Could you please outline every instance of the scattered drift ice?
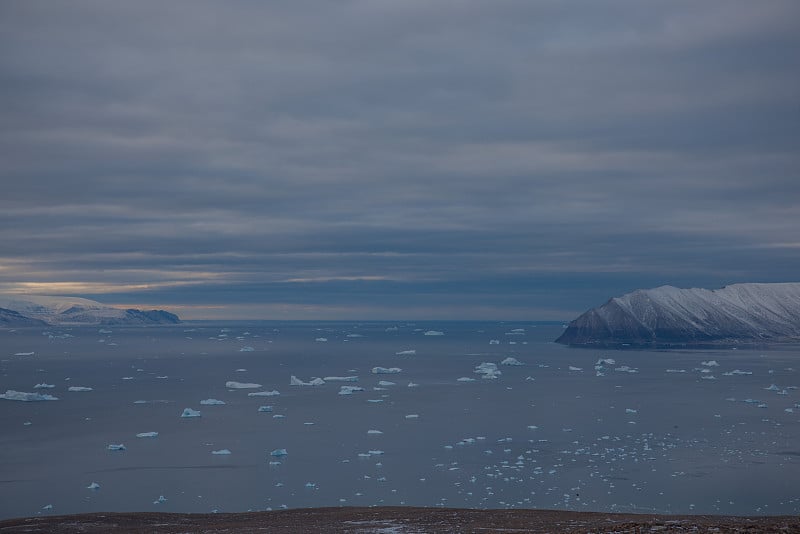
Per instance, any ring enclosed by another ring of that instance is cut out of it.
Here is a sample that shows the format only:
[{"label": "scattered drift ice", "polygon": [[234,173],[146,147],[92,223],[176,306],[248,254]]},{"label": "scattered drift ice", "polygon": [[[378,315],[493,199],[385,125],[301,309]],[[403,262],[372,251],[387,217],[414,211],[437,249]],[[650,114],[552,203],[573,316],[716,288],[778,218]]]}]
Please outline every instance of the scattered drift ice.
[{"label": "scattered drift ice", "polygon": [[57,397],[47,394],[25,392],[21,392],[13,390],[7,390],[4,394],[0,394],[0,399],[28,402],[47,401],[55,401],[59,400]]}]

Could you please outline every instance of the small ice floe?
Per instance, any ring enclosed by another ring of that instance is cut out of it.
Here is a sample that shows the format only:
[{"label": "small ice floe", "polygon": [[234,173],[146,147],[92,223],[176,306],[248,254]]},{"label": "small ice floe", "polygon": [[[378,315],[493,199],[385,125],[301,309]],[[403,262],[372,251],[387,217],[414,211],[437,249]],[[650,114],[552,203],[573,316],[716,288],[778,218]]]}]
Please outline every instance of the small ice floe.
[{"label": "small ice floe", "polygon": [[314,340],[317,342],[327,342],[328,340],[327,338],[323,337],[319,337]]},{"label": "small ice floe", "polygon": [[348,334],[344,337],[351,338],[360,338],[364,336],[362,334],[354,333],[349,333],[351,334]]},{"label": "small ice floe", "polygon": [[624,365],[623,366],[617,367],[613,370],[616,372],[638,373],[638,369],[632,368],[628,366]]},{"label": "small ice floe", "polygon": [[411,388],[420,386],[416,383],[410,381],[407,385],[407,387]]},{"label": "small ice floe", "polygon": [[384,451],[380,450],[369,450],[368,452],[369,454],[374,456],[377,455],[383,455],[384,453]]},{"label": "small ice floe", "polygon": [[21,392],[13,390],[7,390],[4,394],[0,394],[0,399],[28,402],[45,401],[55,401],[59,400],[57,397],[47,394],[25,392]]},{"label": "small ice floe", "polygon": [[107,450],[112,451],[125,451],[126,447],[122,444],[110,444],[107,446]]},{"label": "small ice floe", "polygon": [[276,390],[272,390],[270,391],[266,391],[254,392],[248,393],[248,396],[253,397],[264,397],[279,396],[280,392]]},{"label": "small ice floe", "polygon": [[257,411],[260,412],[265,413],[269,413],[273,411],[273,406],[269,405],[268,405],[259,406],[259,407]]},{"label": "small ice floe", "polygon": [[123,380],[134,380],[134,377],[130,376],[126,376],[121,378]]},{"label": "small ice floe", "polygon": [[269,454],[273,457],[283,457],[288,455],[288,451],[284,448],[280,448],[282,449],[276,449],[274,450]]},{"label": "small ice floe", "polygon": [[234,371],[236,372],[247,372],[247,369],[243,368],[239,368]]},{"label": "small ice floe", "polygon": [[215,450],[211,451],[212,456],[213,455],[230,455],[232,454],[230,450],[228,449],[221,449],[219,450]]},{"label": "small ice floe", "polygon": [[15,353],[14,356],[31,356],[35,355],[35,352],[17,352],[19,353]]},{"label": "small ice floe", "polygon": [[474,368],[474,373],[482,375],[482,378],[487,379],[497,379],[502,373],[498,369],[497,364],[489,362],[483,362]]},{"label": "small ice floe", "polygon": [[382,380],[378,382],[378,386],[383,387],[395,386],[397,384],[394,382]]},{"label": "small ice floe", "polygon": [[34,389],[48,389],[55,388],[55,385],[44,383],[37,383],[34,387]]},{"label": "small ice floe", "polygon": [[338,394],[341,395],[350,395],[356,392],[364,391],[364,388],[357,386],[341,386],[339,391]]},{"label": "small ice floe", "polygon": [[[383,401],[383,399],[368,399],[367,402],[370,403],[382,403]],[[378,388],[373,388],[376,389]]]},{"label": "small ice floe", "polygon": [[91,482],[89,486],[87,486],[87,489],[92,490],[98,490],[100,489],[100,485],[99,484],[95,482]]},{"label": "small ice floe", "polygon": [[185,408],[182,413],[180,417],[182,418],[186,418],[201,417],[201,412],[190,408]]},{"label": "small ice floe", "polygon": [[461,377],[457,379],[457,382],[473,382],[477,381],[473,378],[469,377]]},{"label": "small ice floe", "polygon": [[251,383],[243,383],[235,381],[227,381],[225,385],[227,389],[257,389],[263,387],[261,384]]},{"label": "small ice floe", "polygon": [[209,406],[216,405],[223,405],[227,404],[224,401],[212,398],[208,398],[210,399],[205,399],[200,401],[200,404]]},{"label": "small ice floe", "polygon": [[272,416],[274,420],[275,419],[284,419],[286,416],[282,414],[276,414]]},{"label": "small ice floe", "polygon": [[770,391],[774,391],[776,392],[781,391],[781,388],[775,384],[772,384],[768,387],[764,388],[765,390]]},{"label": "small ice floe", "polygon": [[500,343],[500,341],[496,339],[492,339],[489,341],[489,345],[499,345]]},{"label": "small ice floe", "polygon": [[154,501],[153,504],[161,504],[167,501],[167,499],[162,495],[160,495],[157,500]]},{"label": "small ice floe", "polygon": [[153,438],[158,437],[159,433],[157,432],[152,431],[150,432],[137,433],[136,436],[138,438]]},{"label": "small ice floe", "polygon": [[42,510],[48,510],[48,511],[53,509],[53,505],[52,504],[48,504],[44,506],[43,505]]},{"label": "small ice floe", "polygon": [[723,376],[745,375],[751,375],[754,374],[750,371],[745,371],[737,369],[735,369],[732,371],[723,373]]},{"label": "small ice floe", "polygon": [[602,367],[607,365],[610,366],[616,365],[616,363],[615,359],[607,358],[601,358],[599,359],[598,359],[595,365],[597,369],[597,367]]},{"label": "small ice floe", "polygon": [[241,348],[238,350],[241,352],[253,352],[255,349],[251,346],[245,346]]},{"label": "small ice floe", "polygon": [[715,360],[709,360],[707,361],[702,361],[701,364],[702,366],[711,367],[715,367],[719,366],[719,363]]},{"label": "small ice floe", "polygon": [[520,366],[525,365],[517,359],[513,357],[508,357],[501,361],[501,365],[512,366]]},{"label": "small ice floe", "polygon": [[409,414],[405,416],[405,419],[418,419],[419,417],[419,415],[417,414]]},{"label": "small ice floe", "polygon": [[358,382],[358,376],[330,376],[322,378],[326,382]]},{"label": "small ice floe", "polygon": [[416,350],[415,349],[411,349],[409,350],[405,350],[399,351],[394,354],[398,355],[414,355],[416,354]]},{"label": "small ice floe", "polygon": [[295,376],[291,374],[290,381],[290,386],[320,386],[325,384],[324,380],[320,378],[313,378],[310,382],[305,382],[299,379]]},{"label": "small ice floe", "polygon": [[441,336],[445,335],[444,332],[440,331],[433,330],[429,330],[424,333],[425,336]]},{"label": "small ice floe", "polygon": [[628,414],[637,414],[638,412],[638,410],[629,408],[626,408],[625,413]]},{"label": "small ice floe", "polygon": [[669,373],[686,373],[686,370],[684,369],[666,369],[666,372]]},{"label": "small ice floe", "polygon": [[402,368],[394,367],[389,368],[377,366],[372,368],[371,372],[374,374],[396,374],[402,372]]},{"label": "small ice floe", "polygon": [[716,380],[716,377],[712,375],[704,375],[699,378],[706,380]]},{"label": "small ice floe", "polygon": [[68,389],[69,392],[86,392],[91,391],[94,389],[90,387],[78,386],[70,386]]},{"label": "small ice floe", "polygon": [[569,366],[568,369],[570,371],[582,371],[582,368],[573,366]]},{"label": "small ice floe", "polygon": [[534,430],[538,429],[538,426],[536,425],[529,425],[526,427],[530,430]]}]

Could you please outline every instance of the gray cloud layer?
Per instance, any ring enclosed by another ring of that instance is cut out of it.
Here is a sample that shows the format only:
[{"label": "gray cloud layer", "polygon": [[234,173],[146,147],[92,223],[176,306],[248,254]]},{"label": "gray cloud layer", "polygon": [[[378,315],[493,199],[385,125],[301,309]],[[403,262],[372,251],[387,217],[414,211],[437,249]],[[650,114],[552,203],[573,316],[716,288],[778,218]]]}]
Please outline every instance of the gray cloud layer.
[{"label": "gray cloud layer", "polygon": [[664,283],[711,286],[740,281],[796,281],[800,246],[800,6],[794,1],[757,2],[724,0],[701,2],[416,2],[360,1],[338,2],[4,2],[0,11],[0,290],[78,294],[106,301],[175,306],[228,306],[210,311],[183,307],[186,316],[271,314],[298,317],[452,317],[565,318],[612,295],[638,287]]}]

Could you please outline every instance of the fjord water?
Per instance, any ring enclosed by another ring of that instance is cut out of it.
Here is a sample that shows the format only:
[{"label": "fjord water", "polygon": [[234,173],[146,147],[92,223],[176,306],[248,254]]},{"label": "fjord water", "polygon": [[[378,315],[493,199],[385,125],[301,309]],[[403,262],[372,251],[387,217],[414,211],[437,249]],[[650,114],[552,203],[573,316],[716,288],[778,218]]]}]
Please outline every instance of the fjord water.
[{"label": "fjord water", "polygon": [[[796,514],[800,508],[800,391],[800,351],[797,347],[669,351],[574,349],[551,343],[562,332],[562,325],[527,323],[368,323],[252,322],[219,324],[191,323],[166,327],[65,328],[0,330],[0,392],[11,390],[55,395],[58,401],[24,402],[0,399],[0,517],[103,511],[225,512],[318,506],[396,505],[722,514]],[[358,376],[358,382],[331,382],[318,386],[289,386],[292,374],[307,382],[313,377]],[[502,375],[486,380],[472,370],[484,362],[496,363]],[[261,384],[259,389],[228,389],[228,381]],[[202,411],[200,418],[180,418],[185,407]],[[342,384],[365,388],[350,395],[339,395]],[[373,374],[374,367],[401,368],[396,374]],[[273,390],[281,395],[252,397],[249,393]],[[200,405],[203,399],[220,399],[225,405]],[[523,365],[499,365],[510,356]],[[153,431],[156,438],[137,438],[135,434]],[[270,456],[276,449],[287,449],[287,456]],[[92,391],[67,391],[70,386],[88,387]],[[124,444],[125,450],[108,450],[109,444]],[[42,382],[56,387],[33,389]],[[227,448],[232,454],[211,454]],[[272,412],[257,411],[268,404]]]}]

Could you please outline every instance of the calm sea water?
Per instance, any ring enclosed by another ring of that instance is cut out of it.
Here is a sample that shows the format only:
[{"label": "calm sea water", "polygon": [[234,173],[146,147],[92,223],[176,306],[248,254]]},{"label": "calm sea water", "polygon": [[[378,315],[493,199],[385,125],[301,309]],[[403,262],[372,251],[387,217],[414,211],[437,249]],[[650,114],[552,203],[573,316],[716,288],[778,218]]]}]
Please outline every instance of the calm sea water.
[{"label": "calm sea water", "polygon": [[[796,514],[800,509],[800,384],[800,350],[616,351],[573,349],[553,344],[562,326],[530,323],[195,323],[153,328],[68,328],[0,330],[0,392],[11,390],[55,395],[58,401],[28,402],[0,400],[0,517],[103,511],[225,512],[318,506],[406,505],[487,508],[544,508],[595,511],[748,514]],[[314,377],[357,376],[359,382],[331,382],[318,386],[290,386],[291,375],[307,382]],[[473,370],[484,362],[497,364],[500,376],[487,380]],[[228,389],[228,381],[261,384],[255,389]],[[201,418],[181,418],[185,407],[201,411]],[[340,396],[341,385],[358,386],[365,390]],[[396,374],[373,374],[374,367],[401,368]],[[156,438],[135,437],[143,432],[159,432]],[[509,356],[523,365],[500,365]],[[219,405],[201,405],[207,398],[225,402]],[[281,395],[249,396],[276,389]],[[277,449],[286,449],[287,456],[270,456]],[[86,387],[92,391],[69,391],[68,387]],[[112,445],[124,444],[125,450],[107,450]],[[259,412],[259,406],[272,406],[272,412]],[[211,454],[227,448],[231,454]]]}]

